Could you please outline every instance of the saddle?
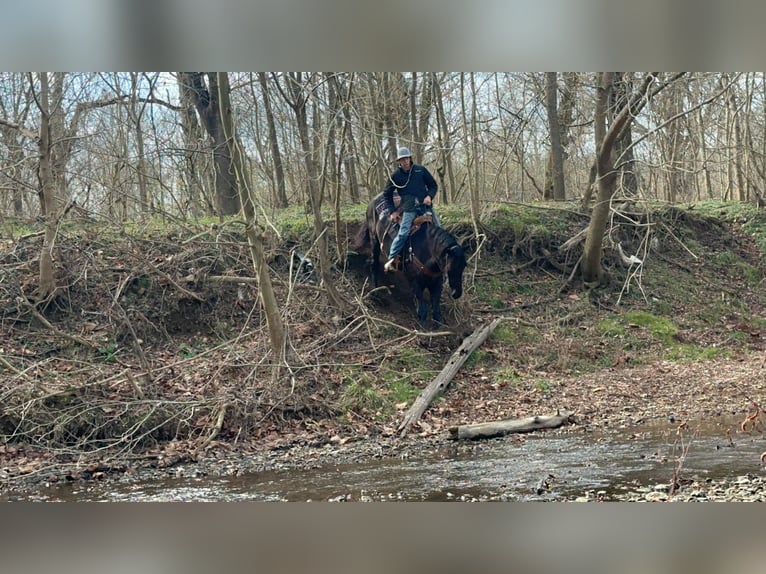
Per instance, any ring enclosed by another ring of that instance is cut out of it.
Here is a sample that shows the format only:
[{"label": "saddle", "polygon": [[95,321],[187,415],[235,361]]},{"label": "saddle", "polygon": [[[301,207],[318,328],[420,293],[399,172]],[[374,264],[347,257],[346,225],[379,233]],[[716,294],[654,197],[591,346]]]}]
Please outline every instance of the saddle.
[{"label": "saddle", "polygon": [[[425,209],[422,207],[418,207],[418,213],[412,221],[412,225],[410,228],[410,238],[424,225],[434,222],[433,213],[430,209]],[[399,224],[389,220],[388,224],[378,238],[382,244],[387,234],[392,240],[399,234]],[[387,210],[380,217],[382,219],[389,214]]]},{"label": "saddle", "polygon": [[[418,213],[412,223],[406,246],[402,253],[412,252],[409,248],[412,236],[424,225],[429,224],[433,224],[433,214],[430,208],[426,206],[418,206]],[[392,241],[396,237],[399,231],[399,225],[389,220],[387,225],[384,229],[378,228],[380,245],[384,244],[386,234]],[[394,264],[395,269],[399,269],[402,263],[402,254],[398,254]],[[381,215],[381,219],[388,214],[387,210]]]},{"label": "saddle", "polygon": [[[432,212],[428,210],[416,216],[411,226],[409,235],[410,237],[418,231],[423,224],[433,224],[433,217]],[[391,238],[395,238],[398,233],[399,225],[391,221],[386,230],[387,235]]]}]

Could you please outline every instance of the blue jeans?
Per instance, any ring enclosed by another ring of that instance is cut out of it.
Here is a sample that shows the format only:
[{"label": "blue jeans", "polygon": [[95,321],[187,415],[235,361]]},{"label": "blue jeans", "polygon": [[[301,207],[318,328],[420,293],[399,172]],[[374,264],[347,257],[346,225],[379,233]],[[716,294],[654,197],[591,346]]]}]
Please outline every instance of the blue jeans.
[{"label": "blue jeans", "polygon": [[[413,212],[404,212],[400,224],[399,231],[392,244],[389,256],[389,259],[394,258],[403,248],[409,235],[412,223],[416,216],[416,212],[412,211]],[[435,210],[432,210],[433,223],[439,227],[441,226],[439,218]]]},{"label": "blue jeans", "polygon": [[407,211],[403,213],[399,226],[399,231],[392,244],[389,253],[389,259],[393,259],[403,248],[409,235],[412,224],[416,216],[416,211]]}]

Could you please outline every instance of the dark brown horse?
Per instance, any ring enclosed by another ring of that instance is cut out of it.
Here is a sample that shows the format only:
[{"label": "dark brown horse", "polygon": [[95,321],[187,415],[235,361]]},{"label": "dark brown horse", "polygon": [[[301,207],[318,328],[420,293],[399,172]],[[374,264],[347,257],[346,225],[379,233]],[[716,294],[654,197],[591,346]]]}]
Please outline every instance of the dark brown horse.
[{"label": "dark brown horse", "polygon": [[[443,278],[446,272],[451,295],[455,300],[462,296],[462,277],[466,264],[465,251],[452,234],[445,229],[432,224],[429,218],[425,218],[418,228],[411,233],[403,250],[399,268],[408,279],[417,303],[417,316],[422,329],[427,329],[428,307],[424,298],[425,290],[429,292],[432,320],[437,327],[442,321],[440,302],[444,282]],[[358,233],[354,244],[355,248],[361,252],[371,251],[370,263],[370,275],[373,287],[379,286],[382,269],[382,261],[385,261],[392,242],[398,230],[397,226],[393,225],[381,193],[370,202],[366,214],[366,221]]]}]

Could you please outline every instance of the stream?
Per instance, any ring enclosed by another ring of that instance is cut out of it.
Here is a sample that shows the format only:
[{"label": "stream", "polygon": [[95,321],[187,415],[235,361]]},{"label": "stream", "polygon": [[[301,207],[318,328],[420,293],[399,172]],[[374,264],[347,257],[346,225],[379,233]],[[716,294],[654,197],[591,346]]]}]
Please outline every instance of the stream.
[{"label": "stream", "polygon": [[535,433],[460,444],[445,442],[444,446],[421,456],[376,459],[364,463],[328,465],[307,470],[279,470],[237,476],[169,478],[150,482],[95,481],[58,485],[27,494],[14,492],[11,500],[76,501],[458,501],[493,500],[543,501],[572,500],[585,494],[598,496],[600,500],[615,500],[623,493],[669,484],[675,473],[682,479],[723,479],[748,474],[764,474],[759,457],[766,448],[766,437],[760,432],[745,434],[739,431],[739,420],[717,419],[713,422],[692,425],[682,432],[671,423],[605,432]]}]

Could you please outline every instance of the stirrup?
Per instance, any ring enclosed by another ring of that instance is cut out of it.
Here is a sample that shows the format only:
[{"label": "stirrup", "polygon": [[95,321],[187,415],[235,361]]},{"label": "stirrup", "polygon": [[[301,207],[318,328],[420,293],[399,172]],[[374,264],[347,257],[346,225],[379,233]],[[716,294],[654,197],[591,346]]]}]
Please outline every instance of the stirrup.
[{"label": "stirrup", "polygon": [[391,272],[396,271],[397,267],[396,262],[397,264],[397,257],[394,257],[389,259],[384,266],[384,270],[387,272]]}]

